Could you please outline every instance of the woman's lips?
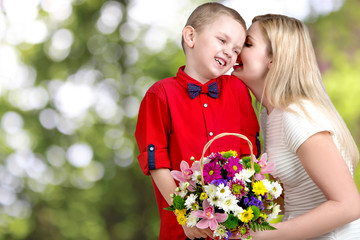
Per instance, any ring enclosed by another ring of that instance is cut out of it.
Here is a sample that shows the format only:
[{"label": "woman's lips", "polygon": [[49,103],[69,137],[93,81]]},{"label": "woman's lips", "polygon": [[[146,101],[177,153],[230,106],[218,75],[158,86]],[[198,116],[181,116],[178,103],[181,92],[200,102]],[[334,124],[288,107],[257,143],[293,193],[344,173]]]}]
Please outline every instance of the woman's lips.
[{"label": "woman's lips", "polygon": [[233,67],[233,68],[235,71],[241,68],[242,68],[243,64],[235,64]]}]

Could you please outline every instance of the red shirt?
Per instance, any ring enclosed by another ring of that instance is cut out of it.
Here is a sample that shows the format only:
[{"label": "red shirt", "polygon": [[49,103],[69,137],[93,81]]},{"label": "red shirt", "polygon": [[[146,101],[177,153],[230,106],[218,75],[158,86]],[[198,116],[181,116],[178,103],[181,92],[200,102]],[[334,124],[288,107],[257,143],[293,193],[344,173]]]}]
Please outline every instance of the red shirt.
[{"label": "red shirt", "polygon": [[[167,168],[171,170],[180,170],[180,162],[185,159],[191,165],[190,157],[194,156],[197,160],[201,158],[202,151],[206,143],[218,134],[225,132],[240,133],[247,136],[252,143],[255,156],[260,148],[258,139],[259,125],[251,103],[251,99],[248,89],[238,78],[228,75],[224,75],[203,85],[190,77],[183,71],[184,67],[181,67],[176,76],[158,81],[149,89],[141,103],[138,118],[135,135],[140,152],[138,159],[144,174],[149,175],[151,170],[162,168]],[[154,183],[155,193],[161,218],[160,238],[165,240],[186,239],[182,227],[177,223],[175,215],[170,211],[162,209],[169,206]],[[241,155],[246,155],[250,153],[249,147],[246,141],[233,136],[225,136],[214,141],[205,156],[217,151],[235,150]],[[188,90],[188,83],[200,85],[204,89],[213,82],[217,82],[219,90],[219,98],[213,98],[203,93],[191,100]]]}]

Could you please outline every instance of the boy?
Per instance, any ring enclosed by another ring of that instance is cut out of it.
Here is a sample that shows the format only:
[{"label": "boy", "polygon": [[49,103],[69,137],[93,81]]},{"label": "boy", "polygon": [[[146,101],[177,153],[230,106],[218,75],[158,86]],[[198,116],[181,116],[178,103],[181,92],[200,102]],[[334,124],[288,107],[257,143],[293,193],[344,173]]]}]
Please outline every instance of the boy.
[{"label": "boy", "polygon": [[[197,7],[190,16],[182,33],[182,43],[186,58],[186,66],[180,67],[176,76],[158,81],[147,92],[141,104],[139,112],[137,126],[135,134],[140,152],[138,159],[144,174],[152,176],[161,220],[160,240],[190,239],[213,236],[210,229],[204,229],[181,227],[177,222],[174,213],[163,209],[172,204],[170,195],[177,186],[170,174],[170,170],[180,170],[180,162],[185,159],[191,167],[191,156],[198,160],[206,143],[217,134],[224,132],[234,132],[246,135],[254,145],[259,147],[257,139],[259,128],[256,116],[253,110],[249,92],[245,85],[238,79],[232,76],[224,75],[235,63],[245,41],[246,29],[245,22],[238,12],[219,3],[207,3]],[[248,155],[250,151],[247,142],[231,136],[219,139],[212,144],[207,154],[217,151],[235,150],[241,155]],[[255,155],[259,149],[254,148]]]}]

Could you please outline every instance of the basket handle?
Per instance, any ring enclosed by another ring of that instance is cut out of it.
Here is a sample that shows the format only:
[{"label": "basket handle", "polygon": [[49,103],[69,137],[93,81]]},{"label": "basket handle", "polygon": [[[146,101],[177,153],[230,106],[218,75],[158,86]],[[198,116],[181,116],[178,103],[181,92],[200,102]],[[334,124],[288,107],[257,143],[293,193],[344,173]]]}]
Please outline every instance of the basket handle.
[{"label": "basket handle", "polygon": [[202,154],[200,161],[200,165],[201,179],[202,186],[204,186],[203,168],[204,166],[203,162],[204,156],[206,152],[210,146],[216,139],[226,136],[235,136],[247,141],[250,149],[250,152],[251,170],[254,170],[254,160],[253,147],[251,141],[244,135],[236,133],[223,133],[216,135],[214,138],[207,142],[208,143],[204,146]]}]

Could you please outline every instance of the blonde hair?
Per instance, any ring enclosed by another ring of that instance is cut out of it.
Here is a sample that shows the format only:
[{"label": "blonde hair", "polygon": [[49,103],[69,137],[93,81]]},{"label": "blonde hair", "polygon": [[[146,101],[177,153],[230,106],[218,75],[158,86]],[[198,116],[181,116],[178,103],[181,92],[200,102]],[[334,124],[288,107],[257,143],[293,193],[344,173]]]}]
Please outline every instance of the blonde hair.
[{"label": "blonde hair", "polygon": [[288,105],[293,104],[298,106],[306,113],[302,104],[303,100],[309,100],[331,121],[338,138],[341,147],[347,157],[351,159],[352,169],[353,173],[359,161],[359,152],[355,142],[350,132],[342,118],[330,100],[323,82],[314,51],[309,33],[305,25],[297,19],[281,15],[269,14],[254,17],[253,22],[258,22],[262,29],[264,35],[268,41],[268,51],[269,55],[272,59],[272,64],[266,77],[265,81],[264,94],[269,102],[273,107],[285,110],[290,110]]},{"label": "blonde hair", "polygon": [[[185,25],[185,26],[189,26],[193,27],[196,31],[201,32],[204,27],[209,24],[213,22],[217,17],[221,16],[226,15],[233,18],[235,21],[239,22],[244,29],[245,32],[246,30],[246,24],[244,20],[239,13],[235,10],[231,8],[225,6],[219,3],[213,2],[209,2],[203,4],[199,6],[192,12],[187,21]],[[184,50],[184,40],[182,37],[182,47]]]}]

